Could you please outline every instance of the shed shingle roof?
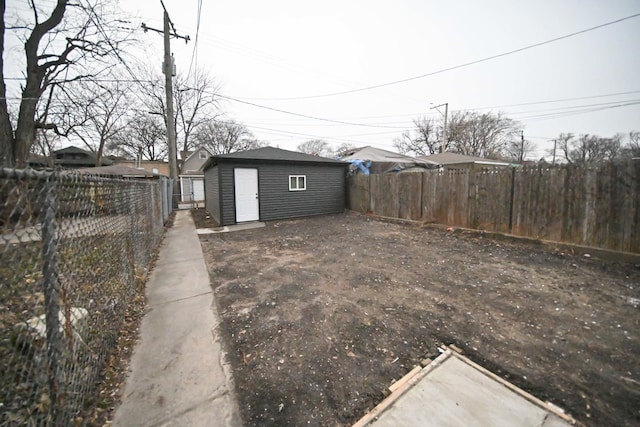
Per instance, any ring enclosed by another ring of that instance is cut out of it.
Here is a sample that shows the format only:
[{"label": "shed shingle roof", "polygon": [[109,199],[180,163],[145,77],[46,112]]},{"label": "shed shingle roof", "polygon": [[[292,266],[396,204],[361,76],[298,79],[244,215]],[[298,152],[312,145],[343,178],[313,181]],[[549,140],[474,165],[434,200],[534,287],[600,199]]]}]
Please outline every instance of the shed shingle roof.
[{"label": "shed shingle roof", "polygon": [[280,161],[303,162],[316,163],[339,164],[345,164],[341,161],[292,151],[271,147],[262,147],[256,149],[233,153],[230,154],[218,155],[212,157],[213,161],[224,160],[247,160]]}]

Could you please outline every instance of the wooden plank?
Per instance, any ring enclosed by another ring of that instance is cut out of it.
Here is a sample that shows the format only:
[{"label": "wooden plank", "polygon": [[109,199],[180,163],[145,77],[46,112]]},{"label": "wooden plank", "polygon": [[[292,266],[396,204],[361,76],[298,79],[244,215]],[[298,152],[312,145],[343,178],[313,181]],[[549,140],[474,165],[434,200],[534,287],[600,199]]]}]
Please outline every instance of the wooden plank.
[{"label": "wooden plank", "polygon": [[454,344],[451,344],[447,347],[459,354],[463,354],[463,350]]},{"label": "wooden plank", "polygon": [[389,386],[389,389],[392,393],[409,381],[412,378],[421,371],[422,368],[419,366],[415,366],[410,372],[405,375],[399,380],[395,382]]}]

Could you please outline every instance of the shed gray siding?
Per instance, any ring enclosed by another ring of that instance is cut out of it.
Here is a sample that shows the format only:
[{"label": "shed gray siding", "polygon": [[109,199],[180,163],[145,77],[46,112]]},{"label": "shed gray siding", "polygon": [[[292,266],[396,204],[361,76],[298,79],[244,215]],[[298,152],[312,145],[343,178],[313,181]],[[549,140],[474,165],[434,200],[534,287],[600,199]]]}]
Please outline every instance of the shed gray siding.
[{"label": "shed gray siding", "polygon": [[[260,220],[264,221],[343,212],[345,207],[345,166],[340,164],[330,164],[324,165],[293,163],[289,164],[279,163],[248,163],[233,162],[220,164],[207,170],[207,177],[212,170],[220,168],[220,186],[222,193],[221,225],[230,225],[235,223],[234,168],[253,168],[258,169],[258,178],[260,214]],[[306,175],[306,191],[289,191],[289,175]],[[207,187],[212,182],[207,178]],[[206,206],[209,210],[209,201]]]},{"label": "shed gray siding", "polygon": [[[260,212],[262,220],[268,220],[343,212],[345,207],[345,168],[341,166],[295,165],[285,167],[277,165],[266,165],[261,169],[262,174],[259,179],[260,197]],[[289,191],[289,175],[306,175],[306,191]]]},{"label": "shed gray siding", "polygon": [[[235,202],[234,179],[234,171],[233,173],[234,166],[220,164],[218,167],[220,170],[219,176],[220,180],[220,187],[221,195],[220,193],[221,213],[221,225],[231,225],[236,223],[235,218]],[[240,167],[239,165],[235,165],[235,167]]]},{"label": "shed gray siding", "polygon": [[220,195],[219,174],[219,166],[215,166],[205,170],[205,206],[207,210],[220,225],[221,223]]}]

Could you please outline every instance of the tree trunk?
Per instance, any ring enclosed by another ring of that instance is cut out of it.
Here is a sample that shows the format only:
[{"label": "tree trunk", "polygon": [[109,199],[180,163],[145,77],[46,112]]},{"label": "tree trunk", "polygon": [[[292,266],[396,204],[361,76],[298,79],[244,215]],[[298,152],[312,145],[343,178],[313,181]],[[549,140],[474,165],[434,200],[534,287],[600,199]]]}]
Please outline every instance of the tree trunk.
[{"label": "tree trunk", "polygon": [[[22,92],[22,96],[15,135],[13,133],[13,128],[9,119],[5,101],[6,88],[4,82],[3,62],[0,62],[2,72],[0,76],[2,81],[0,89],[4,104],[0,104],[0,138],[2,138],[0,152],[3,165],[21,168],[26,166],[29,152],[35,137],[35,117],[37,101],[43,93],[42,84],[47,67],[38,65],[39,44],[44,36],[61,22],[65,12],[67,0],[57,0],[56,6],[48,19],[35,25],[24,46],[26,63],[26,79],[25,86]],[[1,23],[0,31],[2,31],[0,48],[3,54],[5,27],[4,20],[5,0],[0,0]]]},{"label": "tree trunk", "polygon": [[6,4],[4,0],[0,0],[0,166],[6,167],[10,167],[14,166],[13,139],[13,128],[9,117],[6,98],[6,87],[4,77],[4,54],[5,24],[4,20]]},{"label": "tree trunk", "polygon": [[29,153],[35,137],[35,122],[36,100],[27,98],[31,97],[35,98],[35,96],[29,95],[26,87],[23,93],[23,99],[21,102],[18,120],[18,125],[16,129],[15,138],[13,142],[13,149],[15,160],[15,167],[20,168],[24,168],[27,163]]}]

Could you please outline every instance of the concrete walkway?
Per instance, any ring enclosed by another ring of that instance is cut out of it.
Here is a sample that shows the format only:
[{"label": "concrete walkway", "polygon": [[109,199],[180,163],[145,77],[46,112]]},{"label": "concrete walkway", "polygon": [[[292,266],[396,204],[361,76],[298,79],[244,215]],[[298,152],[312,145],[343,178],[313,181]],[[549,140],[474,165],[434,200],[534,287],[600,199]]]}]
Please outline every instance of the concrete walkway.
[{"label": "concrete walkway", "polygon": [[237,426],[241,425],[231,379],[230,367],[225,364],[220,343],[216,335],[217,315],[209,279],[195,227],[189,211],[177,211],[173,227],[168,230],[160,251],[158,262],[150,277],[146,287],[148,311],[141,323],[141,338],[135,348],[131,363],[131,372],[126,383],[121,405],[115,413],[114,426],[166,426],[170,425],[199,426]]}]

